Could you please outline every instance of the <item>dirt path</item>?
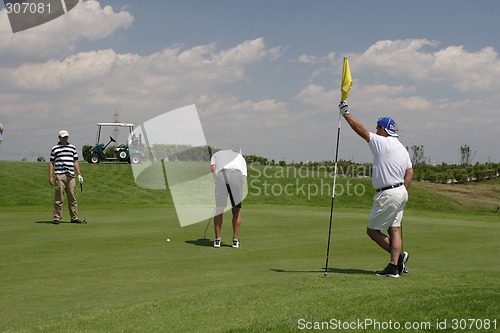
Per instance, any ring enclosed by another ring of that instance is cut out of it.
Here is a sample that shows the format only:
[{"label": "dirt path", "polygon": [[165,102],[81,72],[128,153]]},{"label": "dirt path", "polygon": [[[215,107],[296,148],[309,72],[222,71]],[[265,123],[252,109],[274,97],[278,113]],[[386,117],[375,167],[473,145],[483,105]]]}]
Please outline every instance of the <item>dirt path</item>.
[{"label": "dirt path", "polygon": [[[420,182],[418,184],[422,187],[452,198],[467,206],[480,206],[486,209],[495,211],[500,205],[500,179],[489,180],[477,183],[459,184],[440,184]],[[498,212],[500,215],[500,208]]]}]

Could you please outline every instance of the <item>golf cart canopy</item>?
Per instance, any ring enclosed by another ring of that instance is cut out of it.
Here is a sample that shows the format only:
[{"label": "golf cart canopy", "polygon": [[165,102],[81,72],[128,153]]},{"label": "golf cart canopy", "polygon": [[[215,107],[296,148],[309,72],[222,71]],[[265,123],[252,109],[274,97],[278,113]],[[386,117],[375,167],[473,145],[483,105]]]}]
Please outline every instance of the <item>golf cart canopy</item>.
[{"label": "golf cart canopy", "polygon": [[133,129],[133,124],[125,123],[116,123],[112,122],[114,123],[97,123],[97,126],[111,126],[128,127],[132,127]]},{"label": "golf cart canopy", "polygon": [[[134,133],[134,127],[132,123],[109,122],[105,122],[101,123],[97,123],[97,130],[96,143],[90,150],[87,159],[88,163],[96,164],[102,161],[107,161],[126,162],[136,164],[145,159],[145,154],[142,150],[142,136],[140,133],[137,137]],[[101,131],[103,127],[112,128],[115,130],[118,128],[128,128],[128,137],[127,144],[121,144],[114,147],[112,156],[106,155],[106,147],[113,142],[118,142],[111,136],[109,136],[109,142],[105,144],[100,142],[101,136]]]},{"label": "golf cart canopy", "polygon": [[107,122],[103,123],[97,123],[97,127],[98,127],[97,131],[96,140],[96,145],[100,143],[101,131],[102,127],[123,127],[128,128],[129,135],[133,133],[134,128],[133,124],[128,123],[110,122]]}]

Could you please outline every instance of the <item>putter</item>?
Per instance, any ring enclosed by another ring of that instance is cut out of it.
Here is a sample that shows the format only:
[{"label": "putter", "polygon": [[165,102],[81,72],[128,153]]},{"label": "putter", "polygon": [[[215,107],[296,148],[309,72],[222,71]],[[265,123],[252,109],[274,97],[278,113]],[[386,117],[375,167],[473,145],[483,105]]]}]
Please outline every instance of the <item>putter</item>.
[{"label": "putter", "polygon": [[84,213],[84,221],[83,219],[82,224],[87,224],[86,218],[86,214],[83,203],[84,199],[83,201],[83,183],[80,183],[80,185],[82,196],[81,204],[83,213]]},{"label": "putter", "polygon": [[206,233],[207,231],[211,221],[215,213],[215,207],[213,213],[211,216],[206,227],[204,232],[203,239],[207,239],[206,237]]}]

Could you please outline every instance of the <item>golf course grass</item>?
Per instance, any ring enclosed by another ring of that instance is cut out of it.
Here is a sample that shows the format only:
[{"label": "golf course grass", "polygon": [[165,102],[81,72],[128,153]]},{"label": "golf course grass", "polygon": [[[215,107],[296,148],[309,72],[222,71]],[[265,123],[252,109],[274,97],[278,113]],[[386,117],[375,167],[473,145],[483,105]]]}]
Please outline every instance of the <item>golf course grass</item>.
[{"label": "golf course grass", "polygon": [[[324,277],[331,197],[331,193],[314,192],[331,179],[313,174],[307,179],[288,174],[270,177],[257,168],[249,168],[249,193],[242,211],[241,249],[231,249],[230,213],[225,214],[221,249],[212,248],[213,231],[211,223],[205,240],[203,236],[208,220],[181,229],[168,190],[149,190],[136,187],[129,164],[81,164],[84,181],[83,192],[78,191],[80,219],[86,218],[88,225],[51,224],[53,189],[48,184],[47,163],[0,162],[0,332],[357,332],[500,332],[500,213],[494,213],[500,204],[500,181],[496,179],[479,184],[433,186],[416,183],[412,185],[403,225],[404,250],[409,252],[408,273],[397,279],[378,277],[373,272],[386,266],[389,257],[366,236],[366,221],[373,194],[369,179],[343,178],[338,180],[346,191],[335,198],[328,277]],[[263,193],[265,181],[275,193]],[[63,222],[69,222],[66,206],[63,212]],[[347,188],[359,190],[350,196]],[[471,196],[453,194],[459,190]],[[280,191],[289,183],[288,192]]]}]

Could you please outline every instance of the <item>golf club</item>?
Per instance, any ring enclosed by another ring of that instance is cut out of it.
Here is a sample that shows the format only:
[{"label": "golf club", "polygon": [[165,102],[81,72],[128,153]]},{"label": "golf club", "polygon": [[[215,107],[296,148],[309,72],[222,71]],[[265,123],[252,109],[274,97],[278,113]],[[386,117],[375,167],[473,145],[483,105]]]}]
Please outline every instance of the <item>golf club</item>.
[{"label": "golf club", "polygon": [[86,215],[83,203],[84,202],[83,198],[84,200],[83,189],[83,183],[80,183],[81,193],[82,194],[81,197],[81,202],[82,210],[84,214],[84,219],[81,223],[83,224],[87,224],[86,217]]},{"label": "golf club", "polygon": [[[210,224],[211,221],[215,213],[216,207],[214,207],[214,210],[209,220],[204,232],[203,239],[206,239],[206,233]],[[209,154],[209,158],[211,159],[213,154],[212,155],[212,150],[210,146],[211,145],[207,145],[207,149]]]},{"label": "golf club", "polygon": [[206,239],[206,233],[210,224],[211,221],[215,213],[215,209],[217,208],[214,208],[214,210],[209,220],[204,232],[203,239]]}]

